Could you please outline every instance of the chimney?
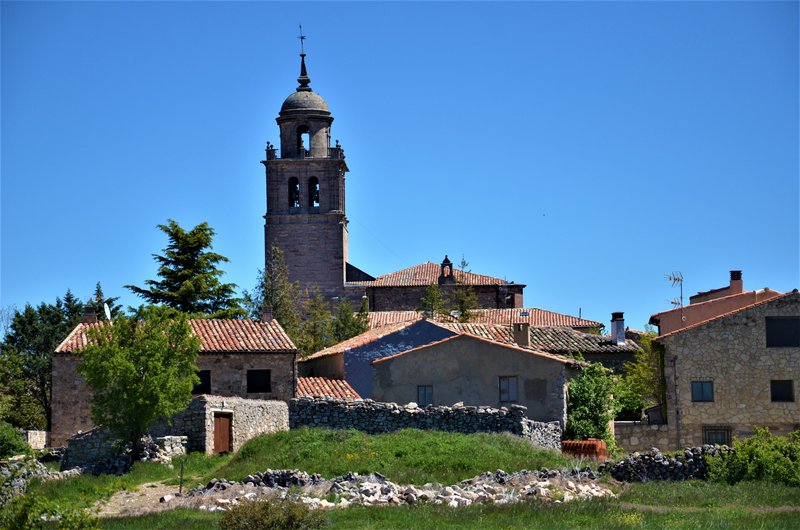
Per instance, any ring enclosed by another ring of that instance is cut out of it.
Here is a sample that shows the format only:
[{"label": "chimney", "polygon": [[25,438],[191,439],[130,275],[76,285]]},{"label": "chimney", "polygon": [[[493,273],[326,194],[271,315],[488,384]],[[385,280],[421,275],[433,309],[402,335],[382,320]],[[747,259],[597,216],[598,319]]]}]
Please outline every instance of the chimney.
[{"label": "chimney", "polygon": [[521,322],[512,324],[513,339],[516,344],[523,347],[530,347],[530,333],[529,335],[530,324],[527,322]]},{"label": "chimney", "polygon": [[612,312],[611,323],[611,339],[614,344],[618,346],[626,344],[625,333],[624,312]]},{"label": "chimney", "polygon": [[90,324],[94,324],[98,322],[97,315],[94,308],[88,306],[84,308],[83,317],[83,323]]},{"label": "chimney", "polygon": [[743,293],[742,270],[730,270],[730,295]]},{"label": "chimney", "polygon": [[260,321],[267,323],[273,321],[272,307],[269,305],[264,305],[261,310],[260,315]]}]

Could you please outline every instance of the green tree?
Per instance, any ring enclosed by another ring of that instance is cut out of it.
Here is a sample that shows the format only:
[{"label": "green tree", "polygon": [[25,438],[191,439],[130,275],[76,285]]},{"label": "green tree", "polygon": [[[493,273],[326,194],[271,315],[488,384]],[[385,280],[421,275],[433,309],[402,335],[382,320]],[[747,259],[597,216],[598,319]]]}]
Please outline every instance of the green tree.
[{"label": "green tree", "polygon": [[572,439],[581,440],[589,438],[599,438],[605,441],[610,452],[616,449],[615,439],[608,426],[618,410],[618,404],[613,395],[614,383],[610,375],[610,370],[605,368],[599,363],[593,363],[583,369],[580,374],[569,382],[567,406],[567,423],[564,435],[565,439]]},{"label": "green tree", "polygon": [[369,329],[368,320],[365,304],[363,303],[358,313],[354,313],[353,308],[349,300],[343,299],[336,304],[332,326],[332,344],[338,343],[365,332]]},{"label": "green tree", "polygon": [[136,442],[159,417],[167,418],[185,409],[191,399],[192,387],[199,382],[195,363],[201,341],[193,332],[186,315],[166,307],[150,306],[140,309],[141,318],[120,317],[113,320],[113,325],[104,325],[89,331],[89,344],[77,353],[83,358],[77,368],[93,392],[92,419],[95,424],[104,426],[123,441]]},{"label": "green tree", "polygon": [[421,306],[419,310],[427,317],[434,319],[438,316],[446,312],[446,307],[442,291],[438,283],[432,283],[426,288],[426,292],[421,299]]},{"label": "green tree", "polygon": [[150,303],[161,304],[193,316],[205,316],[213,318],[237,318],[245,316],[245,311],[240,305],[241,299],[235,297],[236,285],[231,283],[221,283],[220,278],[224,273],[218,268],[218,264],[230,261],[226,257],[210,251],[215,231],[205,222],[199,224],[187,232],[175,220],[169,219],[167,225],[158,225],[159,229],[167,235],[169,242],[162,255],[154,254],[154,258],[159,265],[158,272],[159,280],[145,280],[148,289],[126,284],[126,287]]},{"label": "green tree", "polygon": [[0,349],[0,408],[1,418],[17,427],[28,429],[51,429],[51,404],[52,356],[57,346],[75,327],[82,320],[83,304],[68,289],[63,299],[57,298],[54,304],[42,303],[35,308],[28,303],[22,311],[15,309]]},{"label": "green tree", "polygon": [[327,347],[333,343],[333,317],[330,311],[330,304],[322,295],[317,287],[303,305],[303,312],[305,316],[296,345],[302,358]]},{"label": "green tree", "polygon": [[463,256],[459,266],[461,279],[456,278],[457,285],[454,288],[451,294],[451,310],[456,312],[457,320],[463,323],[470,322],[473,317],[473,310],[478,308],[477,300],[477,296],[472,286],[464,282],[465,275],[472,271],[466,270],[469,264]]},{"label": "green tree", "polygon": [[107,304],[110,310],[112,320],[122,313],[122,306],[116,303],[119,297],[106,297],[104,293],[100,282],[97,282],[94,294],[84,305],[89,308],[93,309],[96,315],[99,320],[106,320],[104,308],[104,304]]},{"label": "green tree", "polygon": [[652,341],[657,335],[649,330],[641,337],[639,343],[640,350],[634,354],[634,361],[624,363],[624,376],[620,386],[625,388],[617,393],[624,399],[623,410],[627,413],[626,417],[640,416],[643,409],[654,405],[666,403],[665,387],[663,372],[663,357],[661,347]]},{"label": "green tree", "polygon": [[273,246],[270,250],[271,256],[264,271],[260,270],[257,285],[252,292],[245,291],[243,296],[245,305],[251,318],[256,319],[260,318],[261,310],[265,307],[271,307],[273,318],[277,320],[292,340],[296,341],[299,337],[301,326],[301,320],[298,311],[299,303],[299,284],[288,280],[288,270],[284,262],[283,253],[280,248]]}]

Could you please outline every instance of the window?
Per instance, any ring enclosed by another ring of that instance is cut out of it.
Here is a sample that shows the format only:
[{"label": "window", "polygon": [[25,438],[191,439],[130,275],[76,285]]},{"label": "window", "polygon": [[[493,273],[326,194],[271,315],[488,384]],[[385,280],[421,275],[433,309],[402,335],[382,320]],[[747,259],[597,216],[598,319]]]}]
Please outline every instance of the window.
[{"label": "window", "polygon": [[516,402],[517,398],[518,380],[517,376],[499,376],[499,400],[501,403],[506,402]]},{"label": "window", "polygon": [[793,380],[770,380],[771,394],[771,402],[794,402]]},{"label": "window", "polygon": [[766,331],[766,347],[800,347],[800,316],[789,316],[787,317],[765,317]]},{"label": "window", "polygon": [[267,393],[271,392],[271,370],[257,369],[259,370],[247,370],[247,393]]},{"label": "window", "polygon": [[297,178],[293,177],[289,180],[288,187],[288,202],[289,208],[299,208],[300,204],[300,191],[299,182]]},{"label": "window", "polygon": [[713,381],[692,381],[691,385],[692,395],[692,402],[713,402],[714,398]]},{"label": "window", "polygon": [[210,370],[201,370],[197,372],[200,382],[193,387],[192,394],[211,394],[211,383]]},{"label": "window", "polygon": [[417,404],[420,406],[424,406],[433,404],[432,394],[433,390],[431,385],[418,385],[417,388]]},{"label": "window", "polygon": [[319,180],[315,177],[311,177],[308,181],[308,206],[311,208],[318,208],[320,205],[320,191]]},{"label": "window", "polygon": [[300,126],[297,131],[297,149],[299,153],[307,154],[311,148],[309,127],[305,126]]},{"label": "window", "polygon": [[714,445],[731,445],[731,428],[727,426],[705,426],[702,428],[703,444]]}]

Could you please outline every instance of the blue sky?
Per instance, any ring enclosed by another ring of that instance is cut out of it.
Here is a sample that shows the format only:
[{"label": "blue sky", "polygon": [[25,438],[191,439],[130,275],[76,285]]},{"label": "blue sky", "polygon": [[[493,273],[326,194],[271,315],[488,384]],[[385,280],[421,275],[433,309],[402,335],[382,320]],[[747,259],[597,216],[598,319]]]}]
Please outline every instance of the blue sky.
[{"label": "blue sky", "polygon": [[745,288],[800,288],[798,153],[798,2],[378,3],[1,2],[1,238],[0,305],[5,306],[52,301],[68,289],[86,299],[97,282],[127,305],[140,301],[121,286],[155,278],[154,254],[167,244],[157,225],[172,217],[187,228],[205,220],[216,229],[215,250],[230,258],[225,279],[250,289],[263,262],[263,217],[265,210],[264,144],[279,141],[275,119],[283,99],[295,89],[298,70],[298,22],[305,28],[311,87],[326,99],[335,118],[332,133],[348,154],[347,213],[350,223],[350,262],[376,276],[426,261],[466,257],[472,270],[526,284],[524,304],[608,322],[611,311],[625,311],[628,325],[641,329],[651,313],[668,309],[677,292],[664,276],[681,270],[686,294],[727,285],[729,269],[743,269]]}]

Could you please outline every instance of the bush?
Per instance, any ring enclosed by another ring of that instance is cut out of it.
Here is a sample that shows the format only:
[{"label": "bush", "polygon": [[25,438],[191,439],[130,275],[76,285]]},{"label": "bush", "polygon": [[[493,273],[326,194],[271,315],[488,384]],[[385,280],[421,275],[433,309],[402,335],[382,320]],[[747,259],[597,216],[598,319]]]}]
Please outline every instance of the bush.
[{"label": "bush", "polygon": [[708,464],[710,480],[732,484],[742,481],[762,480],[800,487],[800,430],[795,431],[786,436],[774,436],[766,429],[757,429],[755,436],[742,440],[735,439],[733,446],[735,451],[709,459]]},{"label": "bush", "polygon": [[13,500],[0,511],[0,528],[11,530],[48,529],[69,530],[91,530],[99,528],[97,519],[83,511],[78,509],[67,509],[30,495],[22,495]]},{"label": "bush", "polygon": [[617,400],[613,397],[614,382],[610,375],[610,371],[606,369],[599,363],[594,363],[582,370],[581,374],[571,381],[568,386],[567,421],[564,439],[583,440],[590,438],[598,438],[604,440],[610,453],[617,450],[615,439],[609,428],[609,424],[613,419],[619,407]]},{"label": "bush", "polygon": [[219,527],[223,530],[292,530],[322,528],[327,522],[322,513],[312,510],[307,506],[303,504],[286,500],[269,499],[260,501],[246,502],[235,506],[225,513],[220,520]]},{"label": "bush", "polygon": [[0,420],[0,458],[4,458],[20,454],[30,454],[30,449],[20,432],[16,430],[13,426],[6,422]]}]

